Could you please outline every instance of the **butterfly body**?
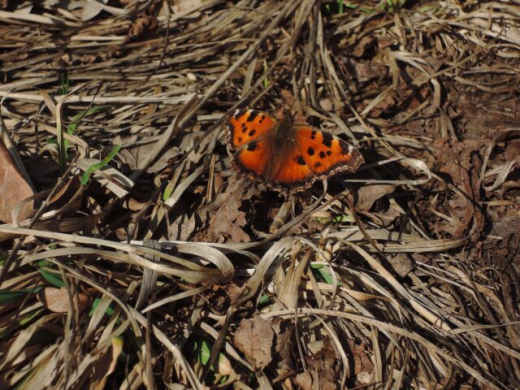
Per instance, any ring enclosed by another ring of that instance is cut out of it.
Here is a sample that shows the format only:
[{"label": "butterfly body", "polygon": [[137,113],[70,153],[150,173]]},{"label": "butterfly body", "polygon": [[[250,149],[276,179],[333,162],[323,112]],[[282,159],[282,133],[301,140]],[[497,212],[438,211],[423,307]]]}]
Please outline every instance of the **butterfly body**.
[{"label": "butterfly body", "polygon": [[346,171],[355,172],[364,161],[362,155],[354,148],[339,138],[305,124],[294,124],[288,115],[279,120],[264,112],[253,110],[236,110],[228,114],[225,123],[229,138],[228,148],[234,152],[234,166],[240,171],[247,173],[250,177],[263,179],[269,187],[287,194],[305,190],[317,179],[326,179],[335,174]]},{"label": "butterfly body", "polygon": [[[276,175],[280,170],[284,161],[284,157],[295,145],[296,140],[295,139],[291,121],[284,119],[275,123],[271,131],[264,136],[266,144],[270,145],[270,159],[266,160],[263,172],[261,175],[266,182],[271,182],[275,179]],[[236,161],[234,166],[237,166]]]}]

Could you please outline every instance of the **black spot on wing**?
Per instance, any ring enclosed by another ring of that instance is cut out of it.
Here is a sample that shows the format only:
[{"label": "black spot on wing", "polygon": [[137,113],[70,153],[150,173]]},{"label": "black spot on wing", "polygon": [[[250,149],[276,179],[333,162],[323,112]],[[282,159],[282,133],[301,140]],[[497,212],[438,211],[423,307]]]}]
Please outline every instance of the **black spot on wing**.
[{"label": "black spot on wing", "polygon": [[252,130],[248,133],[249,137],[251,137],[255,135],[256,131],[257,130],[252,129],[254,130]]},{"label": "black spot on wing", "polygon": [[243,109],[239,109],[234,112],[233,117],[236,121],[237,120],[244,116],[247,112],[247,110]]},{"label": "black spot on wing", "polygon": [[329,148],[333,145],[332,144],[333,136],[330,134],[323,132],[322,135],[323,139],[322,144]]},{"label": "black spot on wing", "polygon": [[321,167],[322,164],[320,162],[316,162],[314,165],[315,168],[317,168]]},{"label": "black spot on wing", "polygon": [[298,164],[302,166],[306,165],[305,161],[301,155],[295,158],[295,160]]},{"label": "black spot on wing", "polygon": [[251,111],[247,119],[248,122],[251,122],[255,120],[255,119],[259,114],[259,112],[257,111]]},{"label": "black spot on wing", "polygon": [[319,155],[321,159],[324,159],[326,156],[325,152],[321,151],[320,151]]},{"label": "black spot on wing", "polygon": [[253,142],[248,143],[247,148],[248,151],[254,151],[257,147],[257,142],[255,141],[251,141]]},{"label": "black spot on wing", "polygon": [[329,149],[326,153],[327,156],[331,156],[332,153]]},{"label": "black spot on wing", "polygon": [[310,147],[309,147],[307,151],[307,152],[309,156],[313,156],[315,153],[315,152],[314,148]]},{"label": "black spot on wing", "polygon": [[242,133],[245,133],[247,130],[247,125],[244,123],[242,123]]},{"label": "black spot on wing", "polygon": [[314,140],[315,140],[316,136],[316,132],[317,133],[314,129],[311,134],[311,139]]},{"label": "black spot on wing", "polygon": [[262,115],[259,122],[261,124],[266,118],[266,117],[263,113]]}]

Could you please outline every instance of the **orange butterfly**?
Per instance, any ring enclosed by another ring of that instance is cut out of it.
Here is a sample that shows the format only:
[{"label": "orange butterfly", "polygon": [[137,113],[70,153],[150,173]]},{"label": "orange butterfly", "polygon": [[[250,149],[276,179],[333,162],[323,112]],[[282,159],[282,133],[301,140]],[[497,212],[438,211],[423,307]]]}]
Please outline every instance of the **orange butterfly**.
[{"label": "orange butterfly", "polygon": [[264,112],[253,110],[235,110],[227,115],[225,122],[229,137],[229,149],[235,152],[234,157],[234,166],[240,171],[247,173],[250,177],[263,179],[268,186],[285,194],[303,191],[312,185],[315,180],[322,179],[327,179],[331,176],[346,171],[355,172],[365,160],[359,151],[341,139],[326,132],[321,131],[306,124],[302,125],[293,124],[291,117],[286,115],[283,119],[278,120]]}]

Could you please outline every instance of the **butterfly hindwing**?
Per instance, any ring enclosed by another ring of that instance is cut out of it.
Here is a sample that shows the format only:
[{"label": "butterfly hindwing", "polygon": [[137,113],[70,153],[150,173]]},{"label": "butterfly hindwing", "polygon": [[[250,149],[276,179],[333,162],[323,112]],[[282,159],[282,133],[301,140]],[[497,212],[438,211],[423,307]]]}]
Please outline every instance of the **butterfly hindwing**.
[{"label": "butterfly hindwing", "polygon": [[307,187],[313,180],[313,173],[303,158],[299,149],[296,144],[286,150],[286,153],[280,163],[277,171],[272,178],[271,187],[278,189],[284,192],[290,191],[291,192]]},{"label": "butterfly hindwing", "polygon": [[295,132],[296,141],[303,159],[310,169],[317,177],[322,178],[346,171],[355,172],[364,161],[362,155],[353,147],[341,139],[326,132],[321,131],[306,125],[295,125]]}]

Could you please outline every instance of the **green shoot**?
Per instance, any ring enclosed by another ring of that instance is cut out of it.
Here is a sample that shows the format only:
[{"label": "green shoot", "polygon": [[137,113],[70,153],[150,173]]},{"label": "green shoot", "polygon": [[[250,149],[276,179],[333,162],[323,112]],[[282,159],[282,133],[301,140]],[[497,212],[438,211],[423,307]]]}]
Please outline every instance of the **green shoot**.
[{"label": "green shoot", "polygon": [[[263,85],[264,89],[267,89],[269,85],[269,82],[267,76],[263,81]],[[268,66],[266,60],[264,60],[264,73],[268,71]]]},{"label": "green shoot", "polygon": [[59,73],[59,80],[60,84],[59,91],[60,95],[65,95],[69,93],[70,87],[70,83],[68,70],[65,70]]},{"label": "green shoot", "polygon": [[121,147],[121,145],[116,145],[112,150],[103,160],[98,163],[91,165],[85,172],[82,176],[81,181],[81,185],[86,185],[88,182],[92,174],[96,171],[103,168],[104,167],[116,156],[119,151]]}]

